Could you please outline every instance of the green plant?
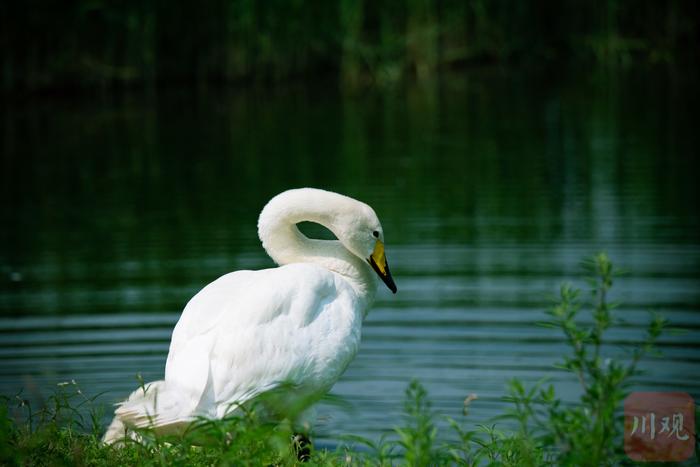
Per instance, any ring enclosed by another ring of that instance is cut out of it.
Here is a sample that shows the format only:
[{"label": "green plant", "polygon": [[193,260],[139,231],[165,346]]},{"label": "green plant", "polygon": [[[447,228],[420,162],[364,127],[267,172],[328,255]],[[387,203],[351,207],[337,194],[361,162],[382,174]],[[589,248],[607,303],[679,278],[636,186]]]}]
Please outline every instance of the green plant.
[{"label": "green plant", "polygon": [[[100,405],[94,403],[96,397],[86,398],[75,381],[60,384],[41,409],[35,410],[21,397],[3,399],[0,404],[0,464],[5,465],[239,465],[294,465],[298,463],[297,446],[292,440],[292,422],[269,423],[259,405],[243,407],[235,414],[220,420],[199,419],[180,435],[161,436],[149,429],[137,430],[138,441],[127,437],[118,446],[106,445],[101,442],[102,428],[98,409]],[[329,456],[325,453],[315,453],[315,464],[325,465]]]},{"label": "green plant", "polygon": [[[625,358],[615,355],[603,355],[612,351],[605,346],[605,332],[618,322],[613,315],[616,304],[609,302],[608,296],[615,277],[621,275],[605,253],[599,253],[583,263],[591,289],[591,300],[587,303],[581,299],[581,291],[568,284],[562,285],[555,303],[547,312],[550,319],[540,325],[561,331],[570,352],[557,367],[574,375],[581,386],[580,403],[571,405],[565,403],[557,396],[553,384],[545,385],[545,378],[528,389],[516,378],[509,382],[506,399],[513,406],[493,421],[508,420],[515,422],[515,429],[510,431],[497,430],[495,426],[482,426],[477,430],[466,430],[454,420],[449,421],[461,440],[448,446],[453,462],[464,465],[587,465],[595,466],[614,465],[627,461],[623,451],[623,418],[620,408],[629,391],[632,377],[638,374],[638,363],[645,356],[653,352],[656,341],[668,324],[664,318],[654,313],[648,323],[644,340]],[[584,305],[589,305],[591,321],[580,319]]]},{"label": "green plant", "polygon": [[580,403],[572,406],[564,404],[556,395],[552,385],[544,387],[543,381],[527,391],[517,379],[510,382],[508,399],[515,405],[506,416],[518,421],[520,433],[546,448],[554,463],[572,465],[612,465],[624,459],[622,437],[623,421],[621,405],[628,393],[632,377],[638,373],[638,361],[653,350],[656,341],[668,322],[658,315],[652,315],[643,342],[635,347],[627,360],[604,355],[604,333],[617,322],[611,312],[618,306],[608,302],[608,295],[614,279],[620,274],[606,254],[601,253],[584,262],[591,289],[590,313],[593,321],[588,325],[580,319],[584,303],[580,298],[581,292],[567,283],[560,288],[558,300],[547,312],[551,319],[541,325],[562,331],[571,353],[563,358],[558,367],[575,375],[582,390]]},{"label": "green plant", "polygon": [[410,465],[421,466],[433,463],[441,458],[440,452],[434,448],[436,437],[438,431],[433,420],[435,416],[431,409],[431,405],[427,397],[427,391],[418,381],[412,380],[407,389],[404,407],[405,419],[405,426],[394,429],[399,437],[398,443],[404,453],[405,461]]}]

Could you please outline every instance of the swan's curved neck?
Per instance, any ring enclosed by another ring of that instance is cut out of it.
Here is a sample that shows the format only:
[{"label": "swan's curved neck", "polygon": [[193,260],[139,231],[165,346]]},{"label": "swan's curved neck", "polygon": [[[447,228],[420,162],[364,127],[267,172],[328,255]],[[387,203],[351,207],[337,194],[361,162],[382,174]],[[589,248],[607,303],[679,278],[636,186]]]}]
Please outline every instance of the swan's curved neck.
[{"label": "swan's curved neck", "polygon": [[346,198],[334,193],[317,190],[312,193],[293,190],[273,198],[261,212],[258,224],[259,237],[268,255],[279,265],[302,262],[317,264],[345,277],[360,295],[371,300],[376,292],[377,280],[369,265],[353,254],[338,240],[328,240],[310,239],[299,230],[296,224],[306,221],[319,223],[338,236],[336,221],[344,212],[333,207],[343,203],[337,203],[335,197]]}]

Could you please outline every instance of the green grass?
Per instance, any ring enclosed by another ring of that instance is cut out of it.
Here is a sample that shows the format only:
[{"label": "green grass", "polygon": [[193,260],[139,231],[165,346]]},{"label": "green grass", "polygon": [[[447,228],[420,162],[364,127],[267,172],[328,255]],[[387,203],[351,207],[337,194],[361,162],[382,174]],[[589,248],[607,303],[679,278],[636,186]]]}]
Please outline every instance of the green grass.
[{"label": "green grass", "polygon": [[[668,323],[658,315],[651,315],[644,340],[626,358],[617,359],[603,354],[605,332],[618,323],[614,316],[615,305],[608,302],[607,297],[617,272],[605,254],[599,254],[584,263],[591,285],[590,300],[583,300],[581,291],[564,284],[554,304],[547,312],[548,320],[539,324],[563,334],[571,350],[560,363],[559,368],[569,373],[581,384],[582,395],[578,404],[564,405],[552,385],[541,382],[529,388],[516,379],[509,382],[507,400],[511,407],[488,425],[474,425],[466,414],[471,397],[465,403],[465,417],[460,420],[446,418],[448,429],[439,430],[441,417],[432,410],[427,392],[418,381],[411,382],[405,393],[404,422],[378,441],[348,434],[345,444],[334,451],[318,450],[311,452],[307,465],[490,465],[523,466],[558,465],[617,465],[631,463],[624,455],[622,438],[623,420],[621,412],[622,402],[631,389],[639,361],[654,350],[654,344]],[[297,447],[292,441],[292,422],[266,423],[254,406],[224,420],[200,420],[180,436],[160,437],[147,430],[140,431],[141,442],[127,441],[121,447],[105,446],[100,441],[103,429],[95,398],[86,397],[75,383],[71,382],[59,387],[40,410],[34,410],[22,397],[6,398],[0,406],[0,464],[12,465],[297,465]],[[587,308],[593,320],[582,326],[580,316]]]}]

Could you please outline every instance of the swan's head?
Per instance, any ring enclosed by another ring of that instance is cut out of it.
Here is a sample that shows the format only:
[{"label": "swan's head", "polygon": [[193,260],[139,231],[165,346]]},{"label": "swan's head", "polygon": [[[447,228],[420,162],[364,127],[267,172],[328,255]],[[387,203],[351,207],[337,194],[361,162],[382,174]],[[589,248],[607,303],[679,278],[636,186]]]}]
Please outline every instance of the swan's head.
[{"label": "swan's head", "polygon": [[[287,243],[284,226],[294,225],[304,221],[316,222],[330,229],[347,251],[370,265],[392,292],[396,293],[397,289],[390,272],[384,251],[384,237],[383,230],[374,210],[366,204],[349,197],[332,192],[313,188],[302,188],[285,191],[274,197],[265,207],[261,213],[258,223],[259,235],[264,247],[270,256],[279,264],[286,264],[300,260],[298,246],[295,242]],[[322,241],[316,240],[314,244],[317,248]],[[303,236],[297,229],[296,234]]]},{"label": "swan's head", "polygon": [[383,230],[376,214],[371,207],[361,202],[351,199],[354,205],[352,208],[338,214],[334,223],[334,232],[343,245],[352,253],[367,262],[392,292],[396,294],[397,288],[392,277],[384,251],[384,237]]}]

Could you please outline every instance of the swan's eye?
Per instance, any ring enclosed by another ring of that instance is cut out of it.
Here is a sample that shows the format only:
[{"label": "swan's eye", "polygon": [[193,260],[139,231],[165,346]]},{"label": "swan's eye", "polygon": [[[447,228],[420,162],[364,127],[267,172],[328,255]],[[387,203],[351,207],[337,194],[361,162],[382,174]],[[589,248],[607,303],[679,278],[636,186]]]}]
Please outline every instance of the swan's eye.
[{"label": "swan's eye", "polygon": [[375,238],[379,238],[379,232],[375,230],[375,231],[372,232],[372,234]]}]

